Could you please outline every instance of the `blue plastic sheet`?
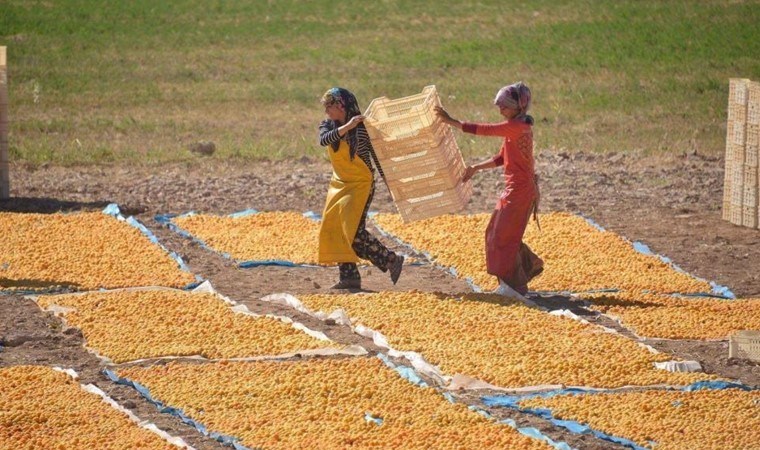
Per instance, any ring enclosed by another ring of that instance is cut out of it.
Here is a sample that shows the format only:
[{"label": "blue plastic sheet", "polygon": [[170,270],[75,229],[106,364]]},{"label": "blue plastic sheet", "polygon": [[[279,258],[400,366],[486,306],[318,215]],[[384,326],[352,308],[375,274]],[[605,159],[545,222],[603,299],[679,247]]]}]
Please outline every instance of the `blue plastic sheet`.
[{"label": "blue plastic sheet", "polygon": [[582,218],[593,227],[599,231],[604,232],[606,232],[606,229],[597,223],[592,219],[583,215],[578,215]]},{"label": "blue plastic sheet", "polygon": [[428,387],[428,385],[416,372],[413,368],[406,366],[401,365],[397,365],[391,361],[389,357],[385,354],[379,353],[377,356],[389,367],[393,369],[403,378],[407,380],[416,385],[423,387]]},{"label": "blue plastic sheet", "polygon": [[[684,295],[703,297],[716,297],[732,299],[736,298],[728,287],[719,285],[713,281],[709,281],[712,291],[711,293],[685,294]],[[675,264],[669,258],[653,253],[649,247],[637,241],[632,243],[634,249],[643,254],[657,257],[677,271],[692,276]],[[556,295],[587,294],[605,292],[619,292],[620,290],[613,287],[608,288],[585,291],[534,291],[539,294]],[[379,225],[375,224],[380,233],[415,252],[425,255],[430,261],[435,259],[428,253],[415,248],[411,245],[392,234],[382,229]],[[591,219],[582,215],[578,215],[590,225],[599,231],[606,232],[606,229]],[[474,283],[471,278],[466,278],[465,280],[475,292],[483,292],[482,288]],[[456,270],[452,267],[447,267],[449,272],[456,276]],[[374,213],[369,216],[371,217],[377,213]]]},{"label": "blue plastic sheet", "polygon": [[107,205],[102,212],[105,214],[110,215],[117,218],[121,216],[121,213],[119,208],[117,204],[113,203],[112,203],[108,205]]},{"label": "blue plastic sheet", "polygon": [[320,221],[323,219],[322,218],[321,214],[316,213],[312,211],[305,211],[307,212],[303,213],[304,217],[309,218],[315,221]]},{"label": "blue plastic sheet", "polygon": [[194,215],[194,211],[179,215],[171,214],[160,214],[155,216],[154,220],[159,223],[168,227],[169,229],[183,237],[190,239],[197,243],[202,247],[210,251],[222,254],[226,258],[231,259],[227,253],[218,252],[210,247],[202,240],[194,236],[187,231],[173,223],[172,219],[177,218],[188,217]]},{"label": "blue plastic sheet", "polygon": [[[643,448],[632,441],[595,430],[586,425],[576,421],[562,420],[554,418],[551,410],[543,408],[523,408],[519,406],[519,401],[537,397],[547,398],[559,395],[594,395],[614,392],[610,390],[588,390],[576,388],[568,388],[554,391],[516,396],[504,395],[488,396],[480,398],[484,405],[491,407],[505,407],[536,415],[546,419],[556,425],[578,434],[592,434],[602,439],[613,442],[638,450]],[[719,381],[700,381],[685,387],[671,390],[678,390],[687,392],[701,390],[741,389],[747,391],[755,390],[754,388],[738,383]]]},{"label": "blue plastic sheet", "polygon": [[[181,257],[177,253],[170,251],[160,243],[157,237],[146,227],[132,216],[126,218],[122,216],[119,206],[115,203],[111,203],[102,210],[102,213],[124,221],[131,226],[139,230],[145,236],[149,239],[151,243],[158,246],[172,258],[179,265],[180,269],[187,272],[191,272],[189,268]],[[54,290],[48,289],[40,290],[15,290],[7,292],[18,295],[31,295],[54,292]],[[184,287],[186,290],[195,288],[204,280],[195,274],[196,282],[191,283]],[[0,289],[0,294],[6,292]]]},{"label": "blue plastic sheet", "polygon": [[[416,385],[423,387],[428,387],[427,383],[423,381],[411,367],[394,364],[387,355],[380,353],[377,356],[389,367],[396,371],[404,378]],[[547,436],[542,434],[539,430],[532,428],[518,428],[514,422],[510,423],[504,421],[499,422],[506,424],[516,428],[518,432],[545,442],[559,450],[572,450],[566,443],[562,442],[557,443]],[[488,418],[492,417],[488,412],[476,406],[472,405],[467,408]],[[456,401],[453,395],[447,392],[441,393],[450,403],[455,403]]]},{"label": "blue plastic sheet", "polygon": [[[633,248],[638,252],[650,256],[655,256],[678,272],[691,276],[693,276],[678,266],[669,258],[655,253],[645,244],[638,241],[633,242]],[[712,290],[712,294],[703,293],[705,294],[683,294],[689,296],[696,296],[700,297],[711,296],[717,296],[722,298],[735,299],[736,297],[728,287],[720,285],[712,281],[709,281]],[[693,278],[703,281],[708,281],[696,277]]]},{"label": "blue plastic sheet", "polygon": [[[197,237],[175,224],[171,219],[186,217],[196,215],[193,211],[179,215],[169,214],[160,214],[155,216],[155,220],[180,235],[197,243],[203,248],[209,251],[219,254],[225,258],[235,261],[240,268],[250,268],[262,266],[304,267],[319,267],[319,266],[307,264],[298,264],[291,261],[275,259],[238,261],[233,258],[227,253],[218,251],[208,245],[201,239]],[[246,210],[230,214],[229,213],[228,217],[238,218],[260,213],[260,211],[253,209]],[[316,221],[321,220],[320,216],[312,211],[307,211],[303,216]]]},{"label": "blue plastic sheet", "polygon": [[110,380],[118,384],[127,386],[133,388],[142,396],[159,410],[159,412],[169,414],[178,417],[185,423],[193,427],[203,434],[225,445],[231,446],[237,450],[251,450],[251,449],[239,443],[239,439],[231,436],[215,432],[209,432],[207,428],[201,423],[190,418],[179,409],[166,405],[152,397],[148,388],[138,383],[125,378],[120,377],[115,373],[105,368],[103,372]]},{"label": "blue plastic sheet", "polygon": [[[131,216],[127,218],[123,217],[117,204],[114,203],[110,204],[102,211],[103,213],[124,221],[131,226],[137,229],[150,240],[150,242],[158,246],[168,254],[173,259],[177,262],[181,270],[188,272],[191,272],[189,268],[183,260],[177,253],[170,251],[160,243],[158,239],[148,228]],[[198,286],[203,280],[202,278],[195,274],[196,282],[188,285],[183,289],[192,289]]]},{"label": "blue plastic sheet", "polygon": [[688,392],[702,390],[711,390],[734,389],[740,389],[746,391],[751,391],[756,389],[740,383],[736,383],[723,381],[700,381],[692,384],[683,389],[683,390]]},{"label": "blue plastic sheet", "polygon": [[376,425],[380,426],[384,423],[382,418],[373,416],[370,412],[365,412],[365,419],[367,422],[371,422],[376,424]]},{"label": "blue plastic sheet", "polygon": [[[160,214],[155,216],[156,221],[184,237],[192,240],[200,245],[207,250],[219,254],[225,258],[233,260],[237,263],[239,268],[251,268],[264,266],[303,267],[320,267],[320,266],[309,264],[301,264],[290,261],[278,259],[254,260],[249,260],[243,261],[235,260],[227,253],[218,251],[209,246],[201,239],[196,237],[186,230],[183,229],[174,223],[172,219],[195,215],[193,211],[179,215],[169,214]],[[238,218],[260,213],[260,211],[253,209],[246,210],[230,214],[229,213],[228,217]],[[321,215],[312,211],[305,211],[303,216],[312,220],[317,221],[321,221]],[[382,235],[389,236],[381,230],[380,231]],[[372,211],[369,215],[374,215],[377,213]],[[410,265],[421,265],[421,263],[414,263]],[[396,238],[392,238],[398,242]]]},{"label": "blue plastic sheet", "polygon": [[[521,434],[544,442],[548,444],[552,447],[558,450],[573,450],[567,443],[555,441],[537,429],[532,427],[519,427],[515,421],[511,419],[504,419],[497,422],[502,424],[507,425],[515,429]],[[470,405],[468,408],[473,411],[474,411],[487,418],[494,418],[491,414],[485,410],[474,405]]]},{"label": "blue plastic sheet", "polygon": [[[415,247],[389,232],[385,230],[378,224],[374,223],[375,227],[381,235],[391,240],[415,253],[421,254],[431,261],[435,260],[431,254]],[[475,293],[481,293],[485,291],[469,277],[462,278]],[[447,271],[455,277],[460,278],[455,267],[447,267],[435,264]],[[376,212],[369,212],[367,216],[371,218],[379,213]]]},{"label": "blue plastic sheet", "polygon": [[248,216],[251,215],[256,214],[260,211],[253,209],[247,209],[242,211],[241,211],[230,214],[229,217],[237,218],[242,217]]},{"label": "blue plastic sheet", "polygon": [[[103,369],[104,374],[115,383],[133,388],[143,397],[157,408],[159,412],[176,416],[185,423],[193,427],[203,434],[225,445],[231,446],[237,450],[252,450],[239,443],[239,439],[231,436],[208,430],[205,425],[189,417],[180,409],[166,405],[162,402],[152,397],[148,388],[135,381],[120,377],[114,372],[108,369]],[[520,433],[545,442],[554,448],[560,450],[572,450],[565,442],[556,442],[535,428],[517,428],[515,421],[505,420],[499,422],[517,429]],[[399,373],[402,377],[419,386],[424,387],[429,387],[416,373],[411,367],[394,364],[385,354],[378,354],[378,358],[382,360],[386,365]],[[380,426],[384,424],[384,419],[368,411],[364,415],[365,420]],[[488,412],[475,406],[471,406],[470,409],[486,417],[492,417]],[[454,404],[454,397],[449,393],[444,393],[445,398]]]},{"label": "blue plastic sheet", "polygon": [[636,450],[646,450],[639,446],[632,441],[622,438],[597,431],[585,425],[575,421],[558,420],[554,418],[550,410],[541,408],[530,409],[526,408],[520,408],[518,402],[525,399],[539,396],[543,398],[570,392],[562,392],[567,390],[548,393],[534,394],[522,396],[491,396],[480,398],[486,406],[497,407],[506,407],[514,409],[541,417],[560,427],[564,428],[576,434],[592,434],[604,440],[620,444]]}]

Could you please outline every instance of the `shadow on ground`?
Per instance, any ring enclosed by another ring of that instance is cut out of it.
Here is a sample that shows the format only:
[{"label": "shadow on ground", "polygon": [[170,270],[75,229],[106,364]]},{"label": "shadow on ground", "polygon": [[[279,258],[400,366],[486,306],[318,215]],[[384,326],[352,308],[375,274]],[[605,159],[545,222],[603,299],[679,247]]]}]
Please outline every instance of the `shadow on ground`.
[{"label": "shadow on ground", "polygon": [[[88,211],[98,209],[102,209],[112,202],[106,201],[93,201],[89,202],[69,201],[60,200],[52,198],[43,198],[20,197],[0,200],[0,212],[6,212],[29,213],[37,213],[48,214],[60,212]],[[135,214],[140,212],[125,212],[129,214]]]}]

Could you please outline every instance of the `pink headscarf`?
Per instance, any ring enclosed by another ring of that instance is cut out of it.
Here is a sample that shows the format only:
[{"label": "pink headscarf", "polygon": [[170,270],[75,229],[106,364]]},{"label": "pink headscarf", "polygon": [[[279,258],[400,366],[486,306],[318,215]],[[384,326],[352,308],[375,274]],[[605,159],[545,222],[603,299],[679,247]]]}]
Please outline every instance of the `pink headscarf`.
[{"label": "pink headscarf", "polygon": [[524,117],[530,107],[531,101],[531,92],[527,85],[526,85],[522,81],[506,86],[498,91],[494,100],[494,104],[500,107],[504,107],[512,109],[516,109],[520,111],[517,117]]}]

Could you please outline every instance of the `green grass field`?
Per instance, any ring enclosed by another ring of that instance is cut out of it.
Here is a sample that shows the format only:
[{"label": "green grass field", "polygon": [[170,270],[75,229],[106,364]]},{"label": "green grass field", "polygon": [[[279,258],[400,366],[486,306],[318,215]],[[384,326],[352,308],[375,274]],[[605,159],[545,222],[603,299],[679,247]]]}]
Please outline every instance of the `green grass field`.
[{"label": "green grass field", "polygon": [[[490,101],[500,86],[523,79],[533,90],[537,150],[634,151],[657,154],[691,151],[715,155],[724,152],[729,77],[760,78],[760,1],[503,1],[460,2],[380,0],[358,4],[330,1],[192,1],[0,0],[0,45],[7,45],[11,106],[11,158],[19,162],[66,164],[116,162],[151,163],[191,159],[186,147],[199,140],[215,141],[219,158],[275,158],[324,155],[316,143],[316,128],[323,115],[318,99],[327,88],[338,85],[354,90],[363,108],[376,96],[398,97],[418,93],[425,85],[436,84],[446,106],[455,117],[482,122],[500,118]],[[495,153],[500,145],[496,140],[457,135],[465,157]]]}]

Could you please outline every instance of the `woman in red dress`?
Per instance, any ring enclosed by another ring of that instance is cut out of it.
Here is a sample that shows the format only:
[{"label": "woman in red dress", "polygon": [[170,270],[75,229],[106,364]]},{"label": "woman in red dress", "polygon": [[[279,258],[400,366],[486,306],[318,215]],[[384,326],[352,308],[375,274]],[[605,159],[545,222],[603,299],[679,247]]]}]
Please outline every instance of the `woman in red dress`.
[{"label": "woman in red dress", "polygon": [[504,138],[499,154],[485,161],[466,168],[463,181],[468,181],[477,171],[503,166],[506,182],[505,189],[498,201],[486,231],[486,263],[488,273],[497,276],[500,282],[499,292],[510,296],[527,294],[529,281],[543,271],[543,262],[522,240],[531,213],[535,213],[540,198],[534,168],[532,124],[534,119],[527,114],[531,101],[530,89],[523,83],[519,82],[500,89],[494,101],[505,121],[497,123],[472,123],[454,119],[441,107],[436,108],[437,115],[445,122],[467,133],[484,136],[496,136]]}]

